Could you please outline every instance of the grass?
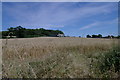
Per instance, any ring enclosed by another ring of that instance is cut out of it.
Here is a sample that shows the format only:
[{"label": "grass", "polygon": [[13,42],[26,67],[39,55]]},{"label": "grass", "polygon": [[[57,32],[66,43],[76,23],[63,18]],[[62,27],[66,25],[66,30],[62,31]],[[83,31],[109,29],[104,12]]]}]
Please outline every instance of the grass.
[{"label": "grass", "polygon": [[[95,78],[100,77],[98,78],[111,77],[118,77],[119,68],[116,72],[115,70],[114,72],[114,68],[118,67],[110,67],[109,69],[109,66],[115,65],[118,60],[119,62],[119,58],[116,58],[116,52],[114,52],[113,47],[117,45],[117,40],[115,39],[96,39],[76,38],[69,38],[65,37],[63,38],[42,37],[38,38],[34,38],[18,39],[12,39],[8,40],[8,44],[6,46],[5,44],[5,40],[3,40],[2,48],[3,50],[3,77],[12,78]],[[110,59],[111,60],[111,56],[114,60],[114,57],[116,62],[112,61],[109,63]],[[106,63],[106,59],[109,59],[108,63],[107,61]],[[110,70],[113,70],[113,71],[110,72]],[[105,63],[105,65],[102,64]],[[118,51],[117,52],[119,55]]]}]

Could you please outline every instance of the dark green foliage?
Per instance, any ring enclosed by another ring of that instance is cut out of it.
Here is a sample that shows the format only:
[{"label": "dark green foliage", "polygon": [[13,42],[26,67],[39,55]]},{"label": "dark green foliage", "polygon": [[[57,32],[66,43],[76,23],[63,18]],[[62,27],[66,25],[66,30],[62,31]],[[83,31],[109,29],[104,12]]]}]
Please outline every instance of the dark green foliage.
[{"label": "dark green foliage", "polygon": [[100,69],[102,73],[103,73],[109,70],[114,69],[113,71],[118,72],[120,71],[120,52],[118,48],[114,49],[107,53],[104,57],[103,62],[100,66]]},{"label": "dark green foliage", "polygon": [[102,35],[100,34],[98,34],[98,38],[102,38]]},{"label": "dark green foliage", "polygon": [[0,39],[2,39],[2,32],[0,32]]},{"label": "dark green foliage", "polygon": [[91,36],[89,35],[85,36],[88,38],[91,38]]},{"label": "dark green foliage", "polygon": [[10,36],[15,36],[19,38],[23,38],[36,37],[46,36],[53,37],[57,37],[58,34],[61,33],[59,34],[64,34],[62,31],[58,30],[47,30],[42,28],[36,29],[27,29],[20,26],[14,28],[12,27],[8,28],[8,31],[2,31],[2,38],[6,38],[4,37],[8,36],[9,33],[12,32],[14,33],[9,35]]},{"label": "dark green foliage", "polygon": [[120,38],[120,35],[118,35],[117,38]]},{"label": "dark green foliage", "polygon": [[100,34],[96,35],[92,34],[94,35],[88,35],[85,37],[90,38],[102,38],[102,35]]},{"label": "dark green foliage", "polygon": [[2,38],[5,38],[5,36],[8,36],[9,32],[7,31],[2,31]]},{"label": "dark green foliage", "polygon": [[102,35],[100,34],[96,35],[92,35],[92,38],[102,38]]},{"label": "dark green foliage", "polygon": [[92,67],[91,68],[95,73],[97,77],[107,78],[118,77],[120,72],[120,47],[114,47],[114,48],[107,52],[103,53],[102,53],[97,57],[93,59],[94,61],[92,63]]},{"label": "dark green foliage", "polygon": [[116,36],[111,35],[105,36],[104,37],[100,34],[96,35],[94,34],[92,35],[86,35],[87,38],[120,38],[119,34],[118,36]]},{"label": "dark green foliage", "polygon": [[25,30],[27,29],[20,27],[22,26],[17,26],[19,27],[14,28],[13,34],[14,32],[16,36],[20,38],[24,38],[25,36]]}]

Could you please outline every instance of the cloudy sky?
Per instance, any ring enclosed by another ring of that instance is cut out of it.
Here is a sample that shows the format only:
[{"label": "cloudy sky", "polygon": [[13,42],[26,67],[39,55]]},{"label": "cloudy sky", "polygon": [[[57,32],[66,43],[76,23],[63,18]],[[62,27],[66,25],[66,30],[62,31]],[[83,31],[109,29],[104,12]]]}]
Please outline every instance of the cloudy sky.
[{"label": "cloudy sky", "polygon": [[58,30],[62,30],[66,35],[73,36],[84,36],[88,34],[92,35],[93,34],[98,34],[109,35],[107,34],[113,35],[117,35],[118,31],[118,3],[116,2],[3,2],[2,5],[3,6],[2,9],[3,17],[2,21],[3,25],[2,30],[7,30],[7,28],[12,27],[21,26],[27,28],[41,28]]}]

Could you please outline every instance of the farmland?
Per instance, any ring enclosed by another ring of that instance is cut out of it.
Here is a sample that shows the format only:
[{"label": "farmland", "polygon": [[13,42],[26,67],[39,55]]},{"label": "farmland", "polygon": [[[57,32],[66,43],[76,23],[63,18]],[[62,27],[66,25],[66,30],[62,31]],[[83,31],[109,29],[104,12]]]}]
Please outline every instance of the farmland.
[{"label": "farmland", "polygon": [[[90,38],[86,38],[68,37],[40,37],[36,38],[23,38],[9,39],[6,44],[6,39],[2,40],[2,49],[3,55],[2,53],[3,67],[3,77],[12,78],[91,78],[89,77],[96,78],[110,77],[114,78],[118,77],[118,72],[113,70],[116,67],[111,67],[106,71],[102,73],[99,67],[102,66],[98,63],[102,63],[105,61],[102,61],[104,56],[110,52],[115,48],[118,43],[118,40],[116,39],[106,39]],[[102,70],[103,70],[105,66],[103,66]]]}]

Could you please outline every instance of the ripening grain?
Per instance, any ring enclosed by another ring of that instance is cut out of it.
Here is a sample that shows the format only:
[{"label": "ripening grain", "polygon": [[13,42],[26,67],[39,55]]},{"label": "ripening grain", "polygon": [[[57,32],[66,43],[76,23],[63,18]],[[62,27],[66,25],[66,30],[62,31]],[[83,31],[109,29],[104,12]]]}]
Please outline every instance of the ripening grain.
[{"label": "ripening grain", "polygon": [[60,37],[62,38],[54,37],[42,37],[38,38],[29,38],[13,39],[9,39],[6,46],[6,40],[3,40],[2,44],[3,54],[3,77],[14,78],[24,78],[22,77],[29,78],[56,78],[54,77],[60,78],[64,78],[68,77],[73,78],[81,78],[92,77],[96,77],[92,71],[91,72],[90,66],[93,60],[93,58],[95,58],[102,54],[102,53],[106,52],[110,50],[117,44],[117,40],[115,39],[91,39],[83,38],[65,37]]}]

